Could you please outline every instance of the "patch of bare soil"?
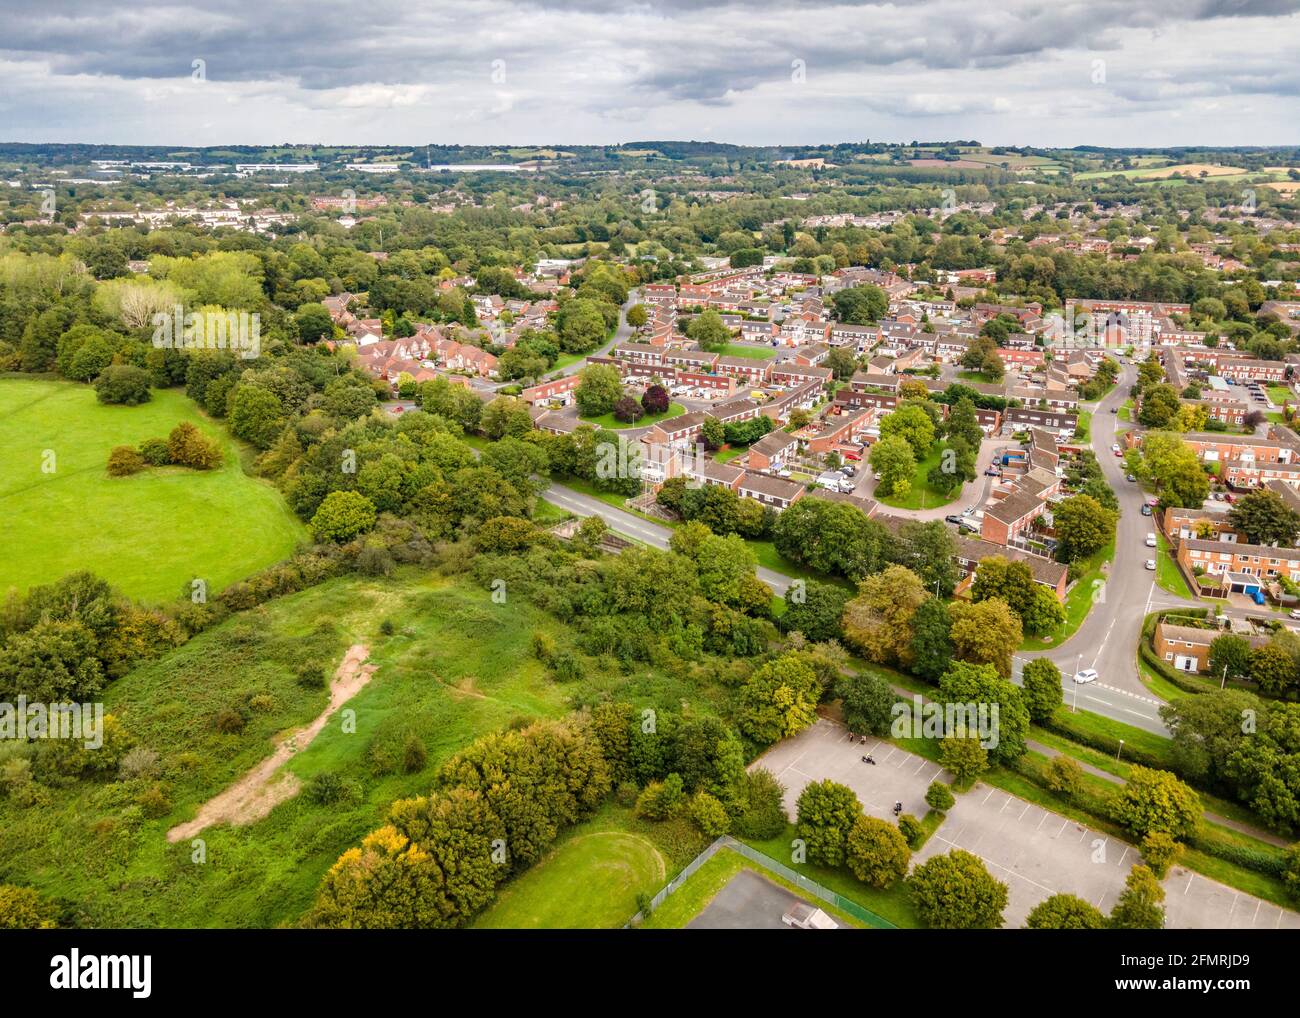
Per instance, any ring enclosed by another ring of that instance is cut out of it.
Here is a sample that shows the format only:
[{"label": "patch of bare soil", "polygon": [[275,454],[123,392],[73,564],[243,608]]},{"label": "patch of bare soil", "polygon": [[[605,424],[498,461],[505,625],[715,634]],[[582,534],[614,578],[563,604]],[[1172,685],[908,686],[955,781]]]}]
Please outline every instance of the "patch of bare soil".
[{"label": "patch of bare soil", "polygon": [[301,783],[290,771],[276,776],[278,769],[294,755],[307,747],[338,709],[361,690],[375,673],[377,665],[364,663],[369,649],[363,644],[356,644],[349,649],[331,681],[329,704],[311,723],[286,735],[277,745],[273,753],[224,790],[201,806],[194,818],[169,830],[166,839],[174,843],[193,836],[209,826],[222,823],[243,827],[264,818],[274,807],[297,793]]}]

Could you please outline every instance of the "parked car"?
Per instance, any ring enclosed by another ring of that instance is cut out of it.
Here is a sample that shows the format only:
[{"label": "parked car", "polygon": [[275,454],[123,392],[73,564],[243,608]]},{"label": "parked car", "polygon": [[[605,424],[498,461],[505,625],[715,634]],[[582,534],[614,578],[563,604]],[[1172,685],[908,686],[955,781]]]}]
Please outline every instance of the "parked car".
[{"label": "parked car", "polygon": [[1157,566],[1156,560],[1148,559],[1145,564],[1146,570],[1151,571],[1155,571]]},{"label": "parked car", "polygon": [[962,516],[954,514],[951,514],[945,517],[945,522],[959,526],[962,526],[966,524],[966,519]]},{"label": "parked car", "polygon": [[1293,619],[1300,619],[1300,608],[1292,609],[1289,613],[1289,617]]},{"label": "parked car", "polygon": [[1155,533],[1147,533],[1145,540],[1146,547],[1157,547],[1157,539]]},{"label": "parked car", "polygon": [[998,469],[990,467],[984,471],[984,475],[995,477],[1000,476],[1000,472]]},{"label": "parked car", "polygon": [[1128,473],[1126,476],[1126,480],[1129,482],[1135,482],[1136,478],[1134,474]]},{"label": "parked car", "polygon": [[1120,407],[1116,406],[1111,408],[1110,412],[1113,414],[1117,414],[1119,408]]},{"label": "parked car", "polygon": [[1112,444],[1112,451],[1115,457],[1122,457],[1123,453],[1120,446],[1117,444]]},{"label": "parked car", "polygon": [[1235,502],[1235,496],[1229,492],[1224,492],[1224,500],[1230,504]]},{"label": "parked car", "polygon": [[1141,508],[1141,514],[1145,516],[1152,516],[1152,509],[1149,505],[1143,504]]},{"label": "parked car", "polygon": [[1088,668],[1074,674],[1074,682],[1082,684],[1096,681],[1099,677],[1098,672],[1094,669]]}]

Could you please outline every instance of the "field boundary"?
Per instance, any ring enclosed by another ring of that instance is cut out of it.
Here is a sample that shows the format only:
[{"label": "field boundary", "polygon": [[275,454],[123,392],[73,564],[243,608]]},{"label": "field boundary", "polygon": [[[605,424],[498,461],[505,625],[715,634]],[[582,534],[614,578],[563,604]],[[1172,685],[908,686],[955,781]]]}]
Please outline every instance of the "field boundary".
[{"label": "field boundary", "polygon": [[[718,838],[680,871],[675,877],[650,900],[650,911],[654,911],[720,850],[729,849],[753,863],[778,875],[801,890],[830,904],[872,927],[879,929],[897,929],[894,924],[857,903],[831,890],[727,834]],[[643,919],[642,911],[638,911],[628,922],[627,927],[634,926]]]}]

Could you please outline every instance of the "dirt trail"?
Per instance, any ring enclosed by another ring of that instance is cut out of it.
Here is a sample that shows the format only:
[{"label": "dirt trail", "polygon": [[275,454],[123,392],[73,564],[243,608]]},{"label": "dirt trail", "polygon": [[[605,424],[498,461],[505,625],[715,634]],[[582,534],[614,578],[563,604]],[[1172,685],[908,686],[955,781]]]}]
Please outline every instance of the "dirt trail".
[{"label": "dirt trail", "polygon": [[297,793],[301,783],[291,772],[285,772],[273,781],[278,769],[294,755],[307,747],[338,709],[364,687],[377,669],[377,665],[364,663],[369,649],[363,644],[355,644],[348,650],[331,683],[329,704],[310,724],[286,735],[278,744],[273,753],[224,790],[201,806],[194,819],[168,830],[167,840],[173,843],[195,835],[208,826],[225,822],[239,827],[263,819],[277,805]]}]

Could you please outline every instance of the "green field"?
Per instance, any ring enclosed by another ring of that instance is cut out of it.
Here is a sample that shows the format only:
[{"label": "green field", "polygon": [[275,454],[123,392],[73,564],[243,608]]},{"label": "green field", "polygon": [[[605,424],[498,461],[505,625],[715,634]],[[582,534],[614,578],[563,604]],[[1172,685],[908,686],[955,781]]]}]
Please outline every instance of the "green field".
[{"label": "green field", "polygon": [[961,487],[948,496],[932,488],[927,479],[929,471],[940,464],[942,449],[941,443],[936,443],[929,454],[916,465],[910,490],[905,497],[877,498],[886,505],[904,509],[928,509],[948,504],[958,499],[961,492]]},{"label": "green field", "polygon": [[668,868],[663,856],[653,843],[641,835],[616,829],[590,829],[592,824],[580,825],[541,861],[503,887],[495,903],[473,925],[479,928],[561,929],[619,929],[637,910],[637,894],[654,894],[667,879]]},{"label": "green field", "polygon": [[757,360],[769,360],[773,358],[774,354],[772,349],[768,347],[758,347],[736,343],[729,343],[719,352],[724,356],[742,357]]},{"label": "green field", "polygon": [[[141,666],[107,686],[104,706],[136,744],[156,751],[170,811],[159,817],[144,817],[135,799],[151,781],[82,781],[42,790],[40,801],[27,805],[0,795],[0,881],[34,887],[48,897],[75,903],[85,926],[266,927],[295,922],[310,905],[321,877],[342,853],[379,825],[394,799],[429,793],[437,766],[477,737],[525,720],[566,715],[574,703],[614,697],[639,705],[688,702],[693,710],[716,714],[729,697],[727,687],[640,667],[629,672],[588,662],[587,677],[559,684],[530,651],[533,632],[548,632],[561,648],[571,648],[572,633],[565,625],[517,598],[500,605],[467,580],[448,581],[411,568],[386,581],[342,577],[235,616],[157,661]],[[343,799],[324,806],[299,793],[247,827],[212,826],[202,832],[207,862],[195,864],[191,841],[168,844],[166,832],[272,752],[279,736],[316,718],[328,700],[325,690],[304,690],[294,679],[301,663],[318,663],[332,672],[349,645],[366,643],[378,672],[345,706],[355,712],[355,732],[334,719],[284,766],[304,784],[320,773],[337,774],[349,789]],[[703,849],[686,820],[653,826],[625,817],[616,827],[650,839],[677,868]],[[250,719],[242,735],[219,734],[212,720],[224,708],[244,708]],[[428,755],[425,768],[410,774],[395,764],[411,735],[423,742]],[[385,619],[396,625],[391,636],[380,631]]]},{"label": "green field", "polygon": [[1163,534],[1156,530],[1158,544],[1157,553],[1157,584],[1168,592],[1191,599],[1195,596],[1191,590],[1181,570],[1172,556],[1169,543]]},{"label": "green field", "polygon": [[580,418],[584,423],[592,424],[603,430],[609,430],[613,431],[648,427],[660,421],[679,416],[686,412],[685,408],[681,403],[671,402],[668,409],[662,413],[645,415],[636,422],[629,423],[618,420],[612,412],[597,416],[590,417],[584,416]]},{"label": "green field", "polygon": [[[174,599],[196,577],[205,579],[211,593],[289,555],[307,533],[272,485],[243,473],[240,463],[241,446],[220,426],[205,417],[181,391],[157,390],[149,403],[137,407],[101,406],[90,387],[67,382],[9,377],[0,380],[0,505],[6,517],[5,554],[0,557],[0,591],[48,582],[81,568],[94,571],[129,596],[146,600]],[[167,435],[180,421],[190,421],[222,446],[226,463],[217,471],[201,472],[175,467],[152,468],[130,477],[110,478],[104,468],[111,448]]]}]

